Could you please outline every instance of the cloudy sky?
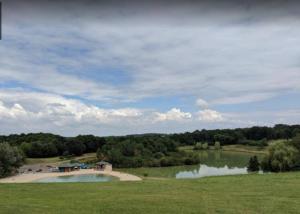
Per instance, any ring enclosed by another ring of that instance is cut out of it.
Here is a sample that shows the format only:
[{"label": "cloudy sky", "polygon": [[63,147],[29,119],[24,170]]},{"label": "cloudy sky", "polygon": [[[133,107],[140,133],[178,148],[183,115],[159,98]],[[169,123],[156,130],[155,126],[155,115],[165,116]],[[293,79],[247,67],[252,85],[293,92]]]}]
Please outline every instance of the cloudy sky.
[{"label": "cloudy sky", "polygon": [[230,1],[185,1],[181,3],[174,1],[154,2],[138,1],[134,2],[124,1],[70,1],[66,4],[59,1],[25,1],[3,0],[2,38],[0,45],[0,134],[35,132],[51,132],[69,136],[80,134],[115,135],[155,132],[164,133],[190,131],[202,129],[245,127],[256,125],[273,125],[277,123],[295,124],[300,122],[300,5],[292,1]]}]

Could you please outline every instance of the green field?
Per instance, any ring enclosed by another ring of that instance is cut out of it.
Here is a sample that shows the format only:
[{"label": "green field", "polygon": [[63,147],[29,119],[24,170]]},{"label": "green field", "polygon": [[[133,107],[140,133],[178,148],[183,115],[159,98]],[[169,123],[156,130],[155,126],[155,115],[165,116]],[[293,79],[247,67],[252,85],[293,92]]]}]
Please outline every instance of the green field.
[{"label": "green field", "polygon": [[29,184],[0,184],[0,213],[22,213],[27,214],[41,213],[45,214],[50,213],[62,213],[66,214],[73,213],[120,213],[128,213],[132,214],[137,213],[151,213],[155,214],[160,213],[222,213],[297,213],[300,209],[300,173],[285,173],[281,174],[250,175],[238,176],[210,177],[209,178],[180,180],[173,179],[163,180],[146,180],[139,182],[83,183]]}]

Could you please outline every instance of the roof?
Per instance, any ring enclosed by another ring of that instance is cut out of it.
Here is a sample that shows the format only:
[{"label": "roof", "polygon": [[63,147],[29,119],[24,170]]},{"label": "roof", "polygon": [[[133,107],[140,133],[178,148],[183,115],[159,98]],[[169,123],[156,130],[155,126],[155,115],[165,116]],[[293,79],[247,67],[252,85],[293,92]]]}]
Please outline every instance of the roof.
[{"label": "roof", "polygon": [[108,162],[104,161],[99,161],[101,162],[97,162],[96,165],[112,165]]}]

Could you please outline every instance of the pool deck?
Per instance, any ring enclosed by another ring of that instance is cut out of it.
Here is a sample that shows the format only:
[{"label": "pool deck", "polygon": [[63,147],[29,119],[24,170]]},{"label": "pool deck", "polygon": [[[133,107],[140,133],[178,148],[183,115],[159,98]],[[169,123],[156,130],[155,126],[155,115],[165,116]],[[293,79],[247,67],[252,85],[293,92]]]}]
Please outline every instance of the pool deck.
[{"label": "pool deck", "polygon": [[92,174],[98,174],[111,176],[116,177],[120,179],[120,181],[138,181],[142,180],[140,177],[133,175],[116,171],[99,171],[92,169],[81,169],[81,170],[69,172],[52,172],[42,173],[44,172],[38,173],[25,173],[1,179],[0,178],[0,183],[28,183],[33,182],[40,179],[61,176],[75,175]]}]

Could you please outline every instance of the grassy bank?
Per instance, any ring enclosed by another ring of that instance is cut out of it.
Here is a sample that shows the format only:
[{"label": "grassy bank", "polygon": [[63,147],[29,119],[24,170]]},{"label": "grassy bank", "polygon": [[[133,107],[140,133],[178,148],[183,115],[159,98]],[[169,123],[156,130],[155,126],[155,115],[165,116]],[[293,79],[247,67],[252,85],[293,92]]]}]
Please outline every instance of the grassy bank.
[{"label": "grassy bank", "polygon": [[287,173],[283,174],[252,175],[236,176],[214,177],[191,180],[147,180],[139,182],[86,183],[44,184],[0,184],[0,212],[9,214],[20,213],[28,214],[41,213],[62,213],[66,214],[75,213],[131,213],[234,213],[295,213],[299,211],[300,207],[300,173]]}]

